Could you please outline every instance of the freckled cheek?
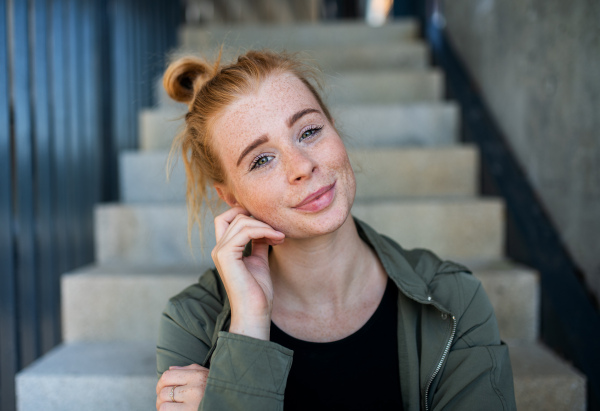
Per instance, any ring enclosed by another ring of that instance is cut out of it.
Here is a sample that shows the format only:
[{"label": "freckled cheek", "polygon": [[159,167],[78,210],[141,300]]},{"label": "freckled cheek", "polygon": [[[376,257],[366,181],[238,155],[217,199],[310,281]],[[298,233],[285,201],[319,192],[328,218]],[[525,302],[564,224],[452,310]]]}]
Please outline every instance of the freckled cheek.
[{"label": "freckled cheek", "polygon": [[324,158],[328,167],[335,171],[343,173],[351,184],[354,185],[354,174],[344,145],[342,141],[338,139],[335,143],[333,143]]},{"label": "freckled cheek", "polygon": [[261,186],[258,188],[254,187],[254,190],[248,190],[238,191],[238,201],[251,213],[253,217],[270,225],[275,228],[274,226],[279,226],[283,219],[279,214],[281,211],[282,206],[281,201],[281,196],[273,196],[275,190],[267,188],[270,186]]}]

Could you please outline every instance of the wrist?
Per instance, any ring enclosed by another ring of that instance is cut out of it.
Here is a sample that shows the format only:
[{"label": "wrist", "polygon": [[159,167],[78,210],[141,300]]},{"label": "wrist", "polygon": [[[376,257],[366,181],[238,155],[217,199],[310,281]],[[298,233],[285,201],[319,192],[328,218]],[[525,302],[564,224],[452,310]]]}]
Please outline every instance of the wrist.
[{"label": "wrist", "polygon": [[229,332],[267,341],[271,340],[270,339],[270,323],[271,325],[270,315],[268,319],[262,319],[259,321],[250,321],[232,317],[231,324],[229,328]]}]

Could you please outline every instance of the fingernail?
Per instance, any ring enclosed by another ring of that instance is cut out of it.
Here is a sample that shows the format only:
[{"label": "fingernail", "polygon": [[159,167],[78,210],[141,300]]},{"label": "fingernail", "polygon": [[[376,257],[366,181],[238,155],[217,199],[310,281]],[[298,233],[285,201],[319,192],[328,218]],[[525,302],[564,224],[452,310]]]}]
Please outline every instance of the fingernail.
[{"label": "fingernail", "polygon": [[184,367],[178,366],[170,366],[169,369],[180,369]]}]

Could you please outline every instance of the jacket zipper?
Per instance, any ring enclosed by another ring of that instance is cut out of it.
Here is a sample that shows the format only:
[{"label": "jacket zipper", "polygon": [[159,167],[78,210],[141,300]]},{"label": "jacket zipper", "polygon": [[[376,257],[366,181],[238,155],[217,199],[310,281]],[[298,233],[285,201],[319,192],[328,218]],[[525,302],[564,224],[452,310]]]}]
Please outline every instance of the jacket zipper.
[{"label": "jacket zipper", "polygon": [[433,381],[439,372],[447,356],[453,341],[455,335],[457,324],[455,316],[452,316],[452,321],[453,321],[451,334],[444,351],[442,356],[434,372],[431,376],[427,384],[425,392],[425,411],[429,411],[429,397],[428,395],[430,387]]}]

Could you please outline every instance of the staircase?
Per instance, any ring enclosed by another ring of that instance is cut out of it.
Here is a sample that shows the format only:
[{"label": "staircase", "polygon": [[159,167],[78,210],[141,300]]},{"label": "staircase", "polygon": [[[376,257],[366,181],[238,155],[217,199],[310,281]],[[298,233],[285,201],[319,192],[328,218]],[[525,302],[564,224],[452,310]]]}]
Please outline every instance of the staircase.
[{"label": "staircase", "polygon": [[[479,155],[475,147],[458,143],[459,109],[453,102],[443,100],[444,74],[428,66],[428,48],[417,36],[416,23],[406,20],[375,29],[355,22],[317,25],[212,27],[209,31],[196,27],[184,27],[180,34],[182,50],[209,51],[226,40],[225,58],[249,47],[269,47],[308,52],[324,67],[328,102],[348,148],[356,172],[358,192],[352,213],[407,248],[427,247],[442,257],[468,265],[482,282],[496,310],[502,338],[510,345],[517,403],[519,410],[583,410],[586,406],[585,377],[538,342],[539,278],[533,270],[510,262],[503,256],[505,233],[505,211],[502,199],[478,197],[477,190]],[[168,298],[190,284],[211,264],[210,251],[214,244],[210,216],[205,228],[205,251],[191,254],[187,242],[185,186],[182,164],[176,164],[169,183],[165,177],[167,151],[186,107],[172,102],[157,88],[159,105],[140,114],[140,151],[123,152],[120,159],[121,203],[98,205],[95,216],[96,264],[62,276],[63,344],[20,373],[16,379],[19,411],[88,410],[154,410],[156,377],[154,349],[159,316]],[[194,250],[200,250],[200,242],[194,237]]]}]

